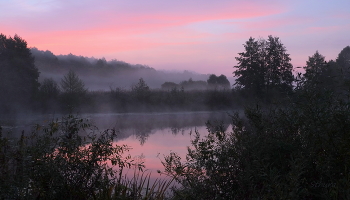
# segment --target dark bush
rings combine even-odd
[[[265,108],[257,106],[245,109],[245,116],[241,117],[237,114],[232,115],[232,132],[225,132],[222,126],[213,126],[208,123],[208,133],[205,137],[196,132],[185,161],[183,161],[174,153],[166,157],[164,161],[165,171],[180,183],[180,187],[174,190],[175,194],[174,199],[305,199],[350,199],[350,156],[350,102],[330,92],[325,91],[321,93],[300,92],[298,100],[292,101],[287,104]]]

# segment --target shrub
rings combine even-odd
[[[350,107],[349,101],[338,97],[332,92],[312,93],[307,92],[299,94],[298,100],[283,105],[266,108],[262,108],[258,106],[245,109],[245,116],[241,117],[237,114],[232,115],[232,133],[225,132],[222,125],[213,126],[207,123],[208,134],[202,137],[197,131],[184,161],[175,153],[166,156],[163,162],[167,174],[173,177],[181,186],[174,189],[174,199],[305,199],[350,199],[350,193],[350,157]]]
[[[118,183],[118,176],[120,179],[123,168],[129,168],[134,165],[139,169],[143,168],[142,163],[136,165],[129,155],[123,157],[123,153],[127,152],[129,148],[125,145],[118,146],[113,142],[117,135],[115,130],[106,130],[100,133],[96,133],[98,130],[84,120],[71,116],[63,117],[62,121],[53,121],[46,126],[36,126],[35,130],[28,136],[23,133],[18,141],[3,137],[0,130],[0,180],[0,199],[32,199],[36,198],[51,199],[95,199],[107,192]]]

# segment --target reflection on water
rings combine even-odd
[[[190,112],[188,113],[174,113],[140,114],[115,114],[101,115],[103,114],[86,116],[102,130],[110,128],[115,128],[119,133],[117,144],[119,145],[126,144],[132,148],[129,153],[133,158],[143,157],[143,159],[146,169],[152,171],[152,180],[159,178],[159,174],[155,173],[159,170],[164,171],[160,160],[164,160],[164,156],[169,154],[171,152],[176,152],[183,158],[185,158],[187,151],[187,147],[191,145],[191,141],[194,136],[192,133],[196,130],[202,135],[207,133],[206,121],[210,121],[212,125],[223,123],[224,130],[228,130],[229,126],[230,118],[226,112]],[[163,176],[162,178],[167,178]]]
[[[204,126],[207,121],[214,123],[220,123],[229,124],[230,120],[226,112],[185,112],[181,113],[153,113],[139,114],[141,113],[133,114],[95,114],[82,116],[87,118],[101,130],[113,128],[120,132],[119,139],[127,138],[133,135],[139,140],[141,144],[145,143],[150,135],[155,133],[160,130],[167,134],[173,134],[175,135],[180,134],[184,135],[186,129],[189,130],[193,128],[198,127]]]
[[[134,113],[128,114],[87,114],[80,117],[87,118],[102,131],[102,130],[114,128],[118,131],[118,140],[115,142],[119,145],[125,144],[132,148],[129,153],[132,157],[143,156],[146,168],[152,171],[153,178],[157,175],[156,170],[164,171],[160,160],[171,152],[175,152],[184,158],[187,152],[187,146],[190,146],[193,138],[189,132],[197,130],[201,134],[207,134],[206,122],[209,121],[213,124],[224,123],[224,129],[228,129],[230,118],[226,112],[186,112],[182,113],[156,113],[138,114]],[[55,117],[51,116],[43,115],[30,118],[20,118],[15,122],[10,122],[18,129],[29,129],[28,126],[36,124],[46,124]],[[59,119],[61,116],[55,116]]]

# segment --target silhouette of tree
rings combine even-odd
[[[79,105],[80,105],[85,97],[87,90],[83,82],[74,71],[70,70],[64,77],[65,78],[61,79],[61,84],[60,84],[62,92],[62,98],[64,107],[68,109],[70,112]]]
[[[186,90],[205,90],[207,87],[207,82],[199,80],[200,81],[193,81],[193,79],[191,78],[187,81],[182,81],[179,85],[185,89]]]
[[[161,86],[162,89],[165,90],[171,90],[175,88],[178,88],[179,86],[179,85],[173,82],[164,82]]]
[[[294,79],[292,72],[293,68],[292,64],[290,63],[291,59],[287,53],[286,54],[286,49],[279,39],[278,37],[273,37],[270,35],[267,40],[265,48],[266,52],[266,56],[264,60],[266,65],[267,73],[265,79],[267,86],[284,90],[291,90]]]
[[[150,93],[150,89],[149,87],[143,79],[144,78],[140,78],[138,83],[136,85],[132,86],[132,91],[135,95],[138,101],[144,102],[149,100]]]
[[[234,76],[238,77],[236,80],[236,84],[238,88],[242,88],[260,97],[267,95],[274,91],[291,91],[294,78],[292,74],[293,67],[290,62],[291,60],[289,56],[286,52],[286,49],[279,39],[278,37],[273,37],[270,35],[267,40],[261,39],[256,41],[254,38],[250,37],[248,41],[244,44],[245,52],[239,53],[239,57],[235,57],[238,63],[234,72]]]
[[[309,57],[308,61],[306,61],[306,66],[304,67],[305,71],[303,83],[304,85],[304,89],[321,90],[325,89],[329,89],[333,90],[333,88],[337,87],[335,86],[335,82],[336,82],[334,78],[337,77],[335,69],[333,64],[333,66],[325,61],[325,57],[322,55],[317,51],[316,52],[313,56]]]
[[[208,79],[207,81],[208,85],[213,85],[217,84],[217,76],[215,74],[211,74]]]
[[[107,62],[105,58],[101,58],[103,59],[98,59],[96,63],[96,65],[98,68],[102,68],[106,66],[107,64]]]
[[[305,71],[305,75],[304,75],[307,81],[310,81],[315,79],[318,78],[319,74],[320,76],[324,70],[325,62],[325,57],[322,55],[317,51],[316,52],[313,56],[309,57],[309,59],[310,60],[306,61],[306,66],[304,67]]]
[[[45,111],[52,110],[56,110],[58,107],[58,98],[60,93],[60,89],[57,83],[51,78],[47,79],[43,79],[45,80],[41,83],[41,85],[39,89],[39,94],[41,105],[41,109]]]
[[[74,94],[82,94],[86,93],[87,89],[86,91],[85,86],[82,80],[78,77],[74,71],[70,70],[64,77],[61,81],[61,85],[62,91],[63,93]]]
[[[350,74],[350,46],[348,46],[344,48],[339,54],[336,60],[336,63],[341,67],[342,71],[348,74]]]
[[[217,82],[218,84],[222,86],[222,87],[226,89],[230,88],[230,83],[225,75],[222,74],[218,77]]]
[[[208,77],[210,78],[207,80],[208,85],[210,89],[229,89],[230,87],[230,83],[225,75],[223,75],[223,74],[219,76],[219,77],[214,74],[212,74]]]
[[[27,42],[16,34],[14,37],[8,37],[0,33],[0,101],[1,108],[6,107],[10,109],[16,106],[28,107],[34,99],[40,85],[38,81],[39,73],[34,63],[34,58],[31,53],[30,49],[27,46]]]
[[[240,88],[244,88],[246,90],[255,94],[261,93],[265,87],[265,69],[263,57],[265,40],[255,40],[254,38],[250,37],[248,41],[244,44],[245,52],[238,53],[239,57],[234,58],[238,61],[238,65],[233,67],[237,69],[234,72],[234,76],[237,77],[235,85],[236,85]]]
[[[39,89],[39,92],[42,97],[46,99],[56,99],[58,96],[60,92],[60,90],[58,84],[51,78],[47,78],[49,79],[44,79],[44,80],[41,85]]]
[[[339,75],[338,76],[340,77],[342,85],[341,86],[345,87],[346,91],[350,89],[350,46],[347,46],[339,53],[337,58],[336,61],[336,66],[338,70]]]

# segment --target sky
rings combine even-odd
[[[72,54],[98,58],[115,59],[134,64],[144,64],[159,70],[180,71],[187,70],[205,74],[223,74],[231,78],[234,67],[237,63],[235,57],[244,50],[243,44],[251,37],[258,39],[263,38],[267,39],[269,35],[279,37],[290,55],[294,67],[300,67],[304,66],[308,57],[313,55],[317,50],[329,60],[335,59],[343,48],[350,45],[350,0],[344,0],[237,0],[110,0],[0,0],[0,33],[10,36],[17,34],[27,41],[29,47],[36,47],[41,50],[48,50],[57,55]]]

